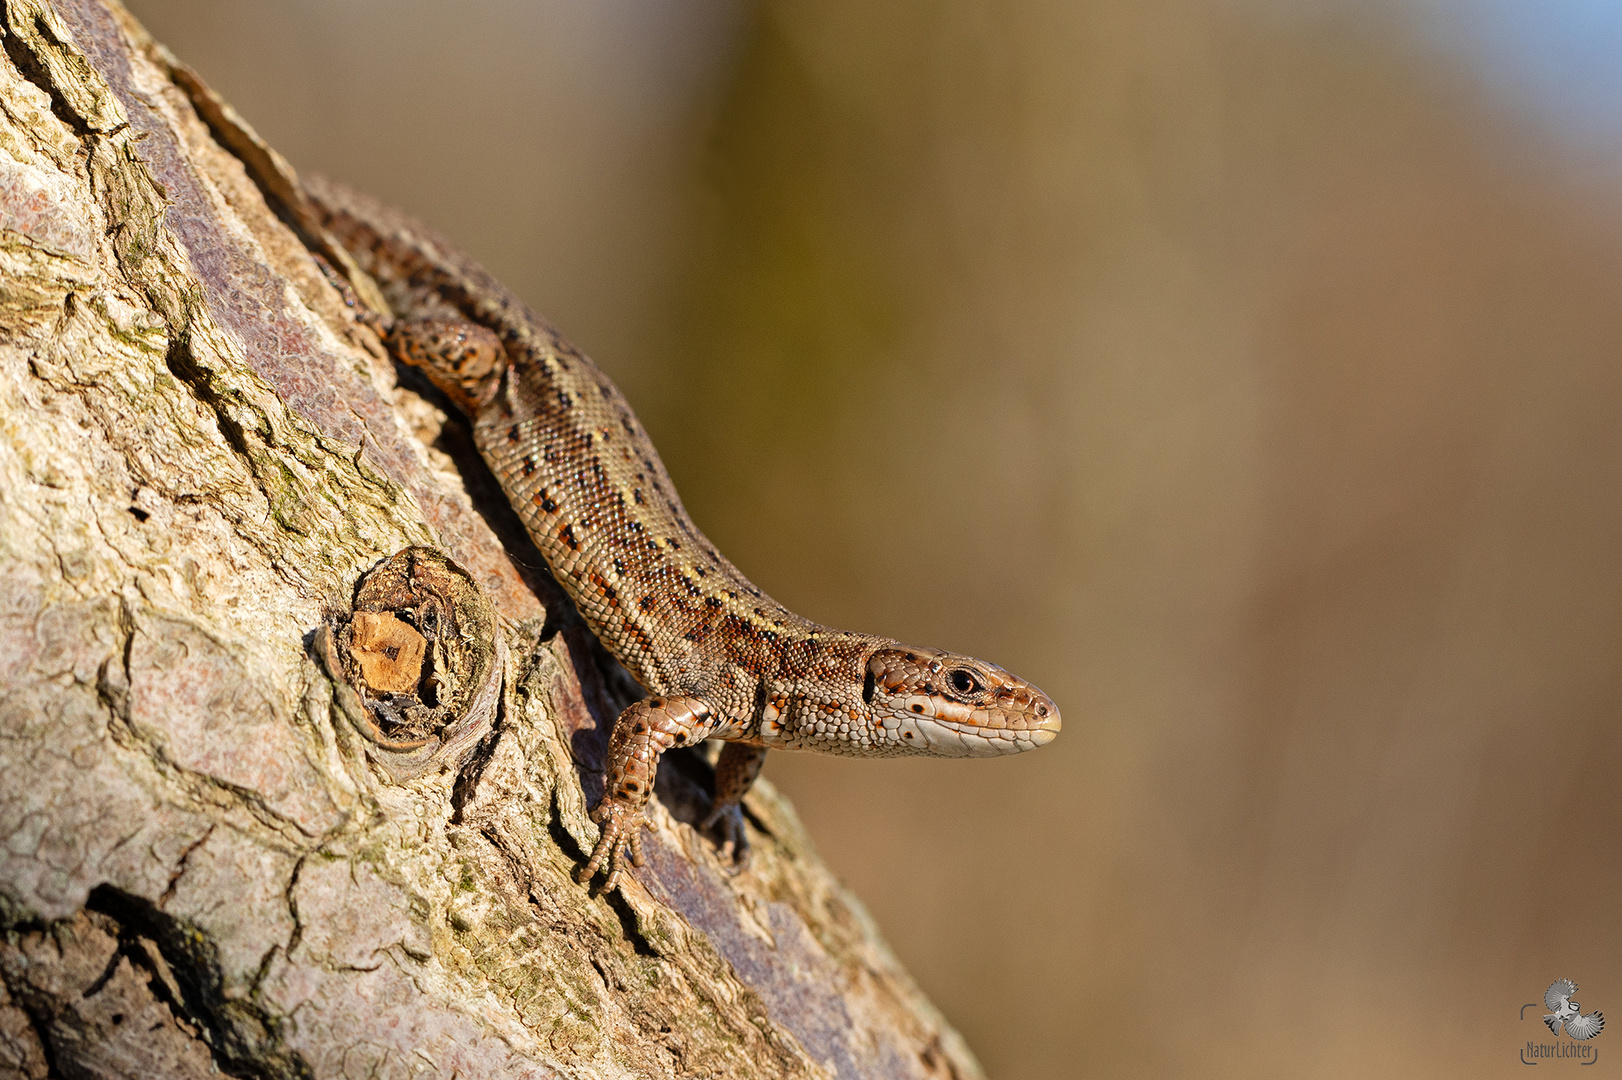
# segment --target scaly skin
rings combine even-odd
[[[610,737],[605,796],[592,813],[602,832],[581,877],[606,867],[605,891],[620,884],[626,860],[642,866],[639,829],[663,751],[713,738],[729,741],[717,766],[715,802],[705,826],[717,825],[740,863],[747,849],[739,802],[757,776],[767,748],[854,755],[995,756],[1043,746],[1060,732],[1060,712],[1038,688],[983,660],[823,626],[793,614],[761,592],[712,546],[689,518],[650,440],[622,395],[606,375],[477,265],[427,228],[359,194],[314,178],[305,187],[328,228],[380,284],[398,316],[387,339],[399,359],[418,367],[470,417],[477,446],[557,578],[605,646],[652,695],[621,714]]]

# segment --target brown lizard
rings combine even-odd
[[[1061,729],[1059,710],[1038,688],[983,660],[823,626],[792,613],[765,595],[715,549],[689,518],[646,432],[610,378],[486,272],[432,231],[398,212],[332,182],[311,177],[304,189],[326,227],[377,282],[394,310],[386,341],[398,359],[419,368],[471,421],[475,443],[559,582],[603,644],[651,694],[621,713],[610,736],[605,795],[591,814],[601,834],[580,878],[607,869],[606,891],[620,884],[626,861],[643,866],[640,830],[662,752],[708,739],[726,740],[716,766],[713,807],[700,828],[719,827],[723,845],[741,865],[748,847],[739,803],[758,775],[768,748],[852,755],[996,756],[1032,749],[1050,742]]]

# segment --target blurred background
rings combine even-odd
[[[1578,981],[1584,1008],[1622,1013],[1622,794],[1622,6],[1601,0],[616,0],[295,0],[128,0],[134,11],[303,170],[325,172],[409,209],[454,237],[612,372],[643,416],[699,524],[763,588],[810,618],[990,657],[1042,685],[1063,708],[1065,735],[1042,752],[994,762],[865,762],[774,754],[766,775],[792,796],[828,862],[865,900],[909,968],[1000,1080],[1079,1076],[1484,1076],[1520,1070],[1519,1050],[1550,1035],[1523,1006],[1561,976]]]

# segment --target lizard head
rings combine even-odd
[[[987,661],[934,649],[900,646],[881,648],[868,658],[862,694],[885,744],[901,752],[935,756],[980,757],[1015,753],[1045,745],[1056,737],[1061,727],[1060,712],[1041,690]]]

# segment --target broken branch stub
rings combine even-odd
[[[335,696],[350,725],[367,741],[367,755],[397,782],[411,779],[431,768],[452,772],[491,730],[498,711],[506,668],[506,649],[495,613],[478,583],[444,554],[428,547],[410,546],[383,561],[358,582],[352,611],[329,618],[316,632],[314,650],[337,685]]]

